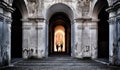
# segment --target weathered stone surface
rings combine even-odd
[[[71,28],[71,56],[78,57],[76,58],[90,57],[94,59],[97,58],[98,54],[98,49],[97,45],[98,41],[98,34],[97,25],[98,21],[94,21],[94,19],[98,19],[98,15],[100,11],[104,5],[98,5],[104,3],[104,1],[96,0],[19,0],[17,4],[19,9],[21,13],[23,18],[21,19],[27,19],[26,21],[22,20],[23,26],[23,42],[22,46],[23,50],[22,49],[23,57],[23,58],[27,58],[25,59],[32,57],[40,58],[47,57],[48,55],[48,46],[49,48],[48,42],[48,38],[49,20],[52,16],[54,14],[57,12],[62,12],[66,14],[70,20]],[[106,10],[109,12],[109,60],[111,64],[120,65],[120,35],[120,18],[120,4],[119,0],[107,0],[110,7]],[[1,0],[0,3],[0,63],[2,64],[5,62],[9,63],[10,61],[11,56],[10,51],[11,47],[11,29],[10,31],[11,23],[11,14],[9,14],[13,11],[12,6],[12,4],[13,0]]]
[[[76,59],[72,57],[64,56],[65,57],[61,56],[62,57],[57,56],[59,57],[50,57],[43,59],[35,59],[23,60],[13,64],[14,65],[9,66],[5,68],[3,67],[4,68],[0,68],[0,70],[119,70],[120,68],[118,67],[114,67],[105,65],[94,61],[89,59]]]

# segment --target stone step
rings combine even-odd
[[[107,65],[102,64],[90,59],[78,59],[71,57],[47,57],[49,58],[39,59],[33,59],[23,60],[13,63],[13,65],[3,68],[0,68],[0,70],[120,70],[120,68],[116,67],[112,67]]]
[[[103,64],[93,63],[18,63],[14,66],[99,66]]]
[[[99,66],[103,64],[101,64],[89,59],[78,59],[70,57],[48,57],[50,58],[40,59],[34,59],[24,60],[14,65],[17,66]]]
[[[21,66],[23,67],[17,66],[19,67],[7,67],[4,69],[0,69],[3,70],[120,70],[120,68],[111,67],[101,66],[86,66],[88,67],[82,66]]]

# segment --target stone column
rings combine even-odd
[[[92,19],[90,18],[85,18],[83,19],[79,18],[81,19],[76,19],[75,27],[75,31],[74,36],[75,34],[75,40],[74,44],[75,50],[74,48],[75,52],[75,57],[79,58],[90,57],[93,59],[97,58],[97,43],[98,37],[97,39],[98,35],[97,37],[98,33],[97,26],[97,22],[96,21],[92,21]]]
[[[39,22],[35,21],[38,19],[34,18],[33,20],[31,19],[29,20],[30,28],[29,35],[30,33],[29,38],[29,58],[36,58],[37,57],[37,53],[38,47],[37,49],[38,44],[37,46],[38,39],[37,35],[38,37],[37,32],[37,28],[36,30],[37,24]]]
[[[4,33],[3,28],[3,19],[4,19],[0,14],[0,67],[2,64],[2,46],[3,42],[2,44],[3,40],[3,31]],[[4,9],[0,8],[0,13],[4,14],[3,13],[3,10]]]
[[[120,43],[119,40],[119,24],[120,20],[119,22],[120,14],[119,16],[120,12],[120,6],[119,8],[120,2],[116,2],[117,0],[113,1],[112,0],[110,6],[107,10],[109,13],[109,63],[113,65],[120,65],[120,58],[119,53],[120,49],[119,44]]]
[[[117,27],[116,18],[112,16],[116,16],[116,12],[114,11],[111,12],[109,12],[109,60],[110,64],[115,65],[117,62],[118,56],[117,55],[118,51],[116,50],[118,50],[117,45],[117,30],[116,32]]]
[[[11,60],[11,21],[12,23],[11,18],[6,17],[4,16],[0,16],[1,17],[3,18],[1,19],[2,21],[0,24],[0,30],[1,28],[0,33],[1,33],[0,36],[0,43],[1,41],[0,46],[0,51],[1,51],[0,55],[1,59],[0,57],[0,63],[1,61],[3,65],[6,64],[4,65],[9,65]],[[5,12],[7,13],[7,15],[8,17],[10,13]],[[6,14],[5,13],[5,15],[6,15]]]
[[[120,54],[119,56],[120,52],[120,7],[117,11],[116,21],[117,25],[116,24],[117,28],[117,46],[118,48],[117,47],[118,50],[117,56],[118,55],[117,65],[120,65]],[[120,4],[119,3],[119,5],[120,5]]]
[[[7,29],[7,33],[6,33],[8,37],[7,41],[6,42],[7,46],[8,58],[8,62],[10,65],[11,59],[11,26],[12,20],[10,19],[6,19]],[[10,14],[10,13],[9,12],[9,14]]]
[[[45,29],[46,33],[45,31],[46,35],[45,34],[46,37],[45,39],[46,41],[45,40],[46,46],[45,50],[46,48],[45,52],[45,56],[48,57],[49,52],[48,54],[49,42],[49,29],[48,31],[49,27],[49,21],[47,20],[45,21],[45,25],[46,29],[45,27],[46,31]]]
[[[71,24],[71,56],[75,57],[75,20],[73,20]]]
[[[117,65],[120,65],[120,54],[119,56],[120,52],[120,15],[118,15],[116,19],[117,26],[116,24],[117,28],[117,31],[116,29],[117,33],[117,56],[118,54],[117,58],[118,57],[117,61]],[[119,13],[120,13],[120,12],[119,11]]]
[[[30,25],[28,21],[29,20],[23,19],[22,21],[24,22],[22,23],[23,25],[22,24],[23,30],[23,35],[21,36],[23,36],[22,40],[23,38],[22,44],[22,48],[23,48],[22,52],[23,54],[23,58],[27,59],[29,55],[28,53],[29,47],[29,42],[30,38],[29,40],[30,30]]]
[[[11,60],[11,22],[12,22],[11,18],[11,14],[13,11],[13,9],[10,5],[10,4],[3,1],[0,1],[0,5],[1,3],[0,8],[0,23],[1,21],[0,26],[0,30],[1,28],[0,33],[0,40],[1,38],[0,43],[1,41],[0,46],[0,66],[3,65],[9,65]]]
[[[98,41],[98,20],[93,20],[90,25],[90,36],[91,40],[90,38],[91,46],[91,57],[92,59],[96,59],[98,55],[98,43],[97,45]]]
[[[74,24],[75,29],[74,27],[75,31],[74,29],[74,39],[75,37],[74,42],[74,52],[75,54],[74,53],[75,57],[79,58],[83,58],[83,52],[82,48],[83,50],[82,45],[82,32],[83,26],[81,21],[80,20],[76,20]]]
[[[38,21],[37,25],[37,29],[38,35],[37,33],[38,37],[38,45],[37,47],[38,49],[37,48],[38,58],[42,58],[46,56],[45,52],[46,54],[46,27],[45,20],[42,18],[41,17]]]
[[[115,51],[115,40],[114,40],[116,36],[115,24],[114,20],[116,19],[113,19],[109,20],[109,59],[110,63],[114,63],[114,52],[112,51]]]

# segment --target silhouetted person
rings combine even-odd
[[[63,45],[64,44],[59,45],[61,46],[61,50],[62,52]]]
[[[58,52],[58,50],[59,47],[57,43],[56,48]]]

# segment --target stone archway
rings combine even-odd
[[[98,16],[99,21],[98,24],[98,58],[105,58],[109,59],[109,25],[108,21],[109,17],[109,13],[105,11],[108,7],[107,1],[105,6],[104,4],[104,6],[101,10]],[[104,17],[104,18],[103,19],[103,17]]]
[[[12,16],[11,33],[11,58],[22,58],[23,48],[22,50],[23,46],[22,48],[23,44],[23,31],[22,27],[23,29],[23,24],[22,19],[28,18],[27,17],[28,13],[27,12],[27,8],[25,4],[24,0],[20,0],[20,1],[13,0],[12,5],[12,6],[14,9],[13,13],[11,14]]]
[[[49,21],[50,25],[49,23],[49,55],[54,54],[61,54],[64,55],[62,54],[70,55],[71,53],[71,26],[70,21],[66,14],[62,12],[57,12],[59,13],[55,13],[51,18]],[[59,43],[63,46],[59,46],[59,44],[55,41],[57,40],[55,36],[57,31],[58,30],[62,30],[63,32],[62,36],[63,35],[62,39],[63,39],[61,44],[61,42]]]
[[[19,9],[15,4],[15,2],[13,2],[13,6],[12,7],[16,9],[12,14],[12,21],[13,19],[11,26],[11,58],[22,58],[22,23],[21,18],[22,20],[22,15]]]
[[[47,12],[46,13],[46,20],[47,18],[46,25],[47,23],[46,28],[46,33],[47,31],[46,36],[47,34],[46,43],[46,49],[47,47],[46,53],[47,57],[49,55],[50,51],[52,52],[49,48],[49,46],[52,46],[52,44],[50,44],[50,35],[49,37],[50,32],[49,34],[50,30],[49,32],[50,28],[51,24],[50,26],[51,22],[51,17],[57,13],[58,14],[64,15],[67,19],[68,20],[70,21],[65,21],[64,23],[66,24],[59,24],[59,23],[55,26],[59,25],[63,25],[61,26],[65,27],[65,30],[68,26],[69,29],[68,30],[69,33],[66,34],[67,35],[69,35],[69,39],[70,39],[70,41],[66,41],[66,42],[70,42],[64,46],[68,46],[71,47],[66,49],[66,53],[67,53],[72,56],[74,55],[74,50],[71,48],[75,47],[73,46],[74,42],[73,43],[74,39],[73,41],[74,37],[72,36],[75,34],[72,34],[74,30],[74,29],[71,27],[75,25],[73,24],[74,16],[72,9],[68,6],[64,4],[60,3],[56,4],[55,4],[48,8]],[[52,13],[51,11],[52,9]],[[64,17],[63,19],[65,19]],[[70,35],[69,34],[70,33],[71,34]],[[66,38],[67,40],[67,37]]]
[[[98,20],[97,24],[98,32],[97,30],[98,34],[97,36],[99,37],[97,37],[98,41],[97,44],[98,48],[98,52],[97,53],[98,57],[96,58],[105,58],[109,59],[109,24],[108,23],[109,15],[106,11],[106,10],[108,7],[108,1],[106,0],[103,1],[99,0],[98,1],[97,0],[93,10],[93,16],[92,14],[93,18],[99,19]]]

